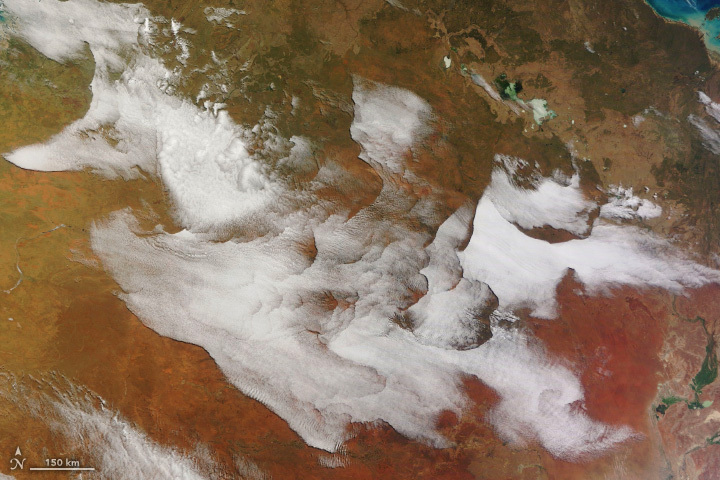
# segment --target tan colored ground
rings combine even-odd
[[[677,312],[669,293],[618,289],[609,297],[593,298],[573,293],[579,287],[568,277],[559,288],[560,320],[547,322],[524,317],[522,322],[554,353],[577,366],[587,393],[586,408],[592,416],[612,424],[628,424],[646,436],[604,458],[579,464],[557,461],[536,445],[521,449],[502,444],[482,417],[497,399],[492,391],[470,378],[465,383],[474,404],[460,419],[449,414],[439,419],[439,428],[458,446],[440,451],[406,440],[388,427],[358,428],[359,435],[347,444],[347,467],[328,470],[317,462],[326,453],[309,447],[275,414],[229,385],[205,350],[158,336],[139,322],[115,294],[117,287],[94,258],[87,242],[91,222],[125,206],[156,216],[158,222],[173,228],[163,190],[153,181],[108,181],[88,173],[43,173],[23,171],[5,162],[0,165],[0,291],[0,323],[0,366],[26,383],[55,371],[94,391],[155,441],[190,451],[200,442],[231,472],[235,456],[244,456],[274,478],[478,478],[493,479],[658,478],[673,472],[680,478],[710,478],[720,446],[703,444],[707,436],[720,430],[720,399],[717,384],[705,393],[719,399],[712,408],[692,412],[677,404],[658,420],[652,411],[666,391],[685,389],[702,359],[705,337],[677,316],[719,318],[718,289],[709,287],[677,300]],[[680,234],[681,246],[705,254],[716,252],[714,223],[701,215],[712,216],[712,182],[695,192],[684,186],[699,183],[689,174],[671,174],[659,182],[655,170],[663,159],[700,158],[711,173],[714,164],[689,139],[690,132],[676,120],[698,111],[693,92],[698,87],[719,98],[710,62],[694,53],[701,41],[680,27],[664,27],[642,2],[536,2],[531,12],[525,2],[458,2],[450,9],[440,1],[405,5],[424,9],[419,16],[376,2],[287,2],[276,2],[268,15],[262,2],[247,2],[245,23],[239,34],[205,26],[199,5],[188,2],[147,2],[150,8],[199,30],[192,42],[233,56],[226,73],[230,81],[239,77],[234,68],[253,57],[248,89],[228,94],[229,111],[238,122],[255,123],[268,103],[282,114],[278,127],[283,134],[306,134],[318,140],[318,163],[336,163],[346,171],[346,182],[322,193],[356,210],[370,203],[381,187],[377,175],[357,157],[360,149],[350,138],[352,74],[411,89],[430,102],[437,115],[434,134],[419,156],[415,171],[442,192],[448,211],[480,196],[489,179],[494,153],[507,153],[539,162],[544,172],[572,167],[565,144],[572,141],[579,158],[590,158],[601,185],[621,184],[656,193],[666,215],[648,225],[660,233]],[[45,139],[85,112],[92,60],[64,66],[43,59],[28,46],[13,43],[0,60],[0,152]],[[73,455],[44,424],[0,399],[0,472],[9,473],[7,460],[20,445],[31,464],[41,463],[44,455]],[[462,63],[490,81],[501,72],[525,80],[524,98],[544,97],[559,116],[539,129],[490,98],[461,72]],[[655,35],[678,39],[672,46],[654,38],[635,47],[632,42],[657,30]],[[636,128],[632,117],[651,105],[672,119],[649,113]],[[204,78],[189,72],[185,94],[195,93]],[[292,95],[302,98],[299,115],[287,115]],[[691,75],[696,63],[705,69],[706,85]],[[613,21],[631,25],[633,38],[625,39],[618,23],[610,30]],[[581,44],[590,39],[602,57],[592,57]],[[440,68],[443,55],[454,59],[450,71]],[[408,195],[421,197],[430,191],[408,187]],[[310,181],[316,172],[306,172],[298,181]],[[532,82],[540,73],[551,83]]]

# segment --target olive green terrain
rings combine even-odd
[[[647,190],[662,207],[665,215],[642,226],[674,238],[680,247],[700,254],[709,265],[720,250],[720,156],[710,153],[687,118],[691,113],[707,119],[697,99],[697,90],[720,99],[718,65],[694,29],[662,20],[641,0],[469,0],[459,1],[303,0],[226,2],[144,1],[151,14],[181,22],[192,50],[188,61],[181,63],[171,34],[160,32],[145,49],[177,73],[172,81],[177,93],[192,101],[205,89],[209,101],[223,103],[235,122],[250,127],[260,122],[283,138],[306,137],[311,143],[315,161],[293,169],[278,161],[293,146],[288,140],[280,151],[264,151],[261,142],[249,147],[298,193],[312,188],[317,196],[354,212],[374,201],[383,186],[377,172],[358,158],[360,147],[350,138],[353,84],[366,79],[409,89],[431,103],[433,132],[413,157],[413,169],[429,186],[406,185],[410,198],[438,195],[444,207],[430,224],[413,226],[432,232],[458,205],[479,199],[488,184],[496,153],[518,156],[538,165],[541,173],[580,171],[585,193],[601,202],[609,185],[621,184]],[[232,389],[203,349],[164,339],[142,325],[115,295],[118,286],[101,269],[88,244],[91,223],[129,204],[151,227],[156,222],[173,231],[172,210],[157,178],[130,181],[102,179],[88,172],[52,173],[26,172],[4,162],[0,167],[0,291],[0,326],[4,343],[0,353],[2,367],[17,376],[58,371],[91,388],[156,441],[190,450],[195,442],[210,445],[222,464],[231,470],[236,453],[246,455],[278,478],[607,478],[616,463],[658,473],[659,466],[628,461],[632,447],[608,459],[580,465],[562,463],[535,446],[514,448],[497,439],[480,417],[495,402],[494,394],[468,382],[475,408],[445,432],[459,443],[456,449],[436,450],[410,442],[386,427],[363,430],[348,448],[351,466],[333,471],[318,466],[318,455],[262,405]],[[63,65],[48,59],[12,35],[0,56],[0,153],[47,139],[88,111],[93,64],[90,51]],[[530,114],[515,115],[505,103],[495,101],[471,80],[471,73],[481,74],[490,84],[501,76],[522,83],[519,99],[545,98],[558,117],[536,126]],[[714,330],[703,323],[704,331],[687,349],[705,354],[690,373],[695,399],[718,383]],[[0,402],[1,451],[10,451],[21,438],[15,427],[28,418]],[[210,6],[243,10],[219,22],[209,22],[203,10]],[[52,435],[36,422],[28,425],[38,449]],[[338,177],[318,190],[316,175],[323,166],[331,167]],[[662,464],[673,471],[683,453],[667,451]],[[529,234],[552,241],[569,238],[546,229]],[[674,415],[680,400],[667,396],[664,409]],[[702,314],[710,327],[718,312]],[[653,429],[649,442],[663,443]],[[649,403],[638,408],[654,416]],[[624,317],[608,319],[621,327]],[[715,448],[718,436],[706,440]],[[453,62],[446,70],[443,56]]]

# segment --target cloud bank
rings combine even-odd
[[[215,462],[206,449],[198,448],[194,453],[187,453],[155,443],[143,432],[109,407],[103,399],[87,389],[53,373],[41,378],[21,379],[4,372],[0,372],[0,400],[8,403],[10,408],[17,409],[35,420],[43,423],[59,438],[66,452],[71,452],[84,460],[83,466],[96,468],[94,472],[84,472],[82,477],[104,479],[170,478],[186,480],[215,479],[229,478]]]
[[[92,106],[87,115],[44,144],[16,150],[7,157],[21,167],[45,170],[91,168],[107,176],[153,175],[168,189],[175,217],[185,229],[172,235],[159,226],[151,232],[141,230],[133,212],[126,208],[92,225],[91,246],[123,291],[122,300],[146,325],[163,335],[204,347],[235,386],[274,410],[310,445],[333,452],[350,436],[349,424],[386,422],[403,435],[442,448],[450,443],[435,430],[436,419],[446,409],[460,414],[467,403],[461,379],[473,375],[496,391],[501,399],[488,417],[501,437],[519,445],[535,440],[556,456],[571,460],[599,454],[635,435],[629,428],[607,426],[588,417],[577,405],[583,401],[583,387],[571,369],[548,356],[536,340],[511,325],[516,319],[511,310],[527,306],[538,316],[550,318],[555,314],[555,287],[570,268],[589,290],[601,292],[615,285],[654,286],[676,291],[720,280],[718,273],[677,256],[664,241],[632,228],[597,221],[587,238],[553,245],[527,236],[520,229],[547,225],[586,235],[592,203],[582,196],[577,178],[536,178],[531,189],[518,188],[507,168],[498,167],[480,203],[461,208],[432,233],[436,198],[410,199],[400,186],[402,182],[422,182],[411,169],[415,147],[431,130],[431,106],[409,90],[355,79],[352,137],[362,147],[360,156],[384,182],[376,200],[349,218],[346,207],[307,191],[301,200],[273,174],[262,158],[248,153],[249,132],[226,115],[173,96],[168,84],[174,74],[138,47],[151,22],[141,6],[113,5],[84,0],[30,2],[8,0],[8,10],[22,20],[20,34],[36,47],[59,40],[42,52],[60,61],[78,53],[86,41],[96,61]],[[94,426],[92,415],[61,408],[61,415]],[[244,234],[221,242],[217,235],[230,225]],[[103,17],[113,20],[74,27],[71,19]],[[259,217],[274,228],[252,235],[253,222]],[[283,139],[264,138],[268,146]]]

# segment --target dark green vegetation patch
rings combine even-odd
[[[704,318],[698,316],[694,320],[688,320],[692,323],[700,322],[708,341],[705,349],[706,353],[700,369],[689,385],[694,394],[692,399],[688,399],[673,395],[668,397],[662,398],[661,403],[655,408],[656,416],[664,415],[669,407],[676,403],[685,402],[689,410],[695,410],[709,407],[713,402],[709,400],[702,402],[699,400],[704,388],[714,382],[718,376],[718,359],[716,349],[716,340],[713,332],[708,331],[706,321]]]

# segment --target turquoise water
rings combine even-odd
[[[705,42],[708,48],[720,53],[720,39],[717,38],[720,33],[720,18],[710,21],[705,21],[705,15],[707,11],[714,7],[720,7],[720,0],[645,0],[657,13],[666,18],[688,24],[704,32]]]

